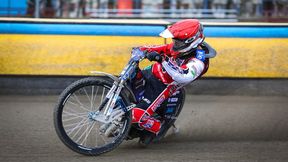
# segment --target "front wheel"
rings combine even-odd
[[[105,99],[106,95],[112,86],[113,81],[107,79],[93,78],[85,78],[73,83],[64,90],[60,96],[54,111],[54,125],[58,136],[64,144],[75,152],[86,155],[98,155],[112,150],[118,146],[123,141],[127,135],[131,124],[131,113],[129,112],[124,114],[113,129],[110,134],[103,132],[103,129],[111,129],[112,123],[103,123],[103,120],[98,120],[96,116],[102,113],[105,110],[99,109],[100,105]],[[120,106],[127,105],[129,103],[127,99],[124,95],[120,95],[118,102],[122,102],[114,110],[121,110]]]

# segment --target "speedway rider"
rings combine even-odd
[[[137,74],[138,78],[142,76],[145,80],[145,91],[141,101],[132,110],[132,123],[136,123],[139,127],[157,135],[161,127],[161,122],[151,116],[155,113],[149,107],[157,97],[161,94],[168,84],[174,81],[183,85],[190,83],[203,75],[208,70],[209,64],[209,58],[214,57],[216,54],[215,50],[204,41],[203,26],[197,19],[185,19],[177,22],[159,34],[160,36],[166,38],[172,38],[172,43],[166,45],[156,46],[147,46],[139,47],[138,50],[144,51],[148,60],[152,61],[156,61],[154,64]]]

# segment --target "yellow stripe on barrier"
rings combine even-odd
[[[164,39],[151,37],[133,37],[103,36],[72,36],[38,35],[0,35],[0,74],[15,74],[48,75],[87,75],[90,71],[95,70],[104,71],[109,73],[118,74],[127,62],[129,59],[131,48],[134,47],[146,44],[164,44]]]
[[[93,70],[102,71],[114,74],[119,74],[129,59],[131,48],[143,45],[157,45],[165,43],[162,38],[154,37],[138,37],[116,36],[96,36],[40,35],[9,35],[2,34],[0,37],[0,74],[5,75],[89,75],[89,72]],[[218,53],[217,58],[211,59],[210,68],[206,76],[215,77],[250,77],[273,78],[288,78],[288,39],[279,39],[273,38],[269,39],[243,38],[207,38],[206,41],[214,47],[215,47]],[[141,67],[147,66],[151,62],[145,61]]]
[[[277,78],[288,78],[288,39],[267,38],[264,39],[262,38],[211,38],[206,40],[216,48],[218,54],[215,59],[211,59],[210,68],[207,74],[208,76],[223,77],[246,77]]]

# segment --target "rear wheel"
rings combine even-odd
[[[66,88],[62,93],[59,98],[58,104],[56,106],[54,112],[54,125],[58,136],[64,144],[75,152],[86,155],[98,155],[112,150],[118,146],[126,137],[131,124],[131,116],[130,112],[126,113],[117,120],[117,126],[110,123],[103,123],[104,120],[99,120],[104,110],[99,109],[100,104],[104,101],[106,95],[112,86],[113,81],[107,79],[91,78],[86,78],[75,82]],[[114,109],[114,111],[121,111],[121,106],[128,105],[129,102],[125,96],[121,95],[117,102],[121,102]],[[108,129],[109,133],[107,134]]]

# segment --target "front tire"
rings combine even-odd
[[[57,104],[54,110],[54,126],[57,134],[61,140],[67,147],[76,152],[81,154],[88,155],[97,155],[105,153],[110,151],[116,148],[126,137],[130,128],[131,124],[131,113],[127,112],[122,118],[117,135],[110,137],[101,134],[100,130],[100,126],[104,124],[99,121],[95,120],[90,116],[96,115],[95,114],[98,110],[100,103],[104,100],[107,93],[110,89],[112,87],[113,81],[108,79],[92,78],[84,78],[73,83],[64,90],[60,96]],[[128,99],[122,93],[120,96],[120,100],[127,106],[129,103]]]

